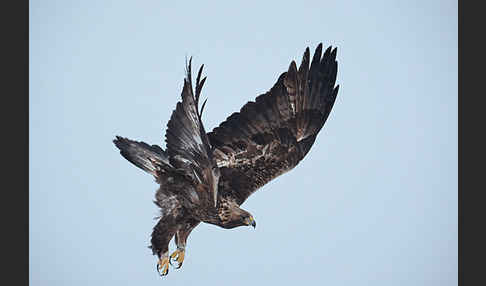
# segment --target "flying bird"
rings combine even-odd
[[[155,195],[155,203],[160,209],[160,217],[152,232],[150,249],[159,258],[156,267],[161,276],[168,275],[169,265],[180,268],[184,260],[186,243],[190,233],[201,222],[212,224],[227,229],[243,226],[257,226],[252,214],[240,207],[251,194],[273,179],[292,169],[306,156],[327,119],[333,106],[340,86],[335,86],[337,71],[336,48],[329,47],[322,54],[322,43],[317,46],[311,60],[309,48],[306,49],[299,68],[293,60],[287,71],[282,73],[272,88],[244,105],[239,112],[235,112],[210,132],[206,132],[202,119],[206,100],[199,109],[199,100],[206,77],[201,78],[204,64],[199,68],[194,89],[192,83],[191,58],[186,66],[186,73],[181,97],[167,125],[165,150],[158,146],[117,136],[113,141],[123,157],[138,167],[155,177],[155,181],[160,185]],[[175,236],[176,251],[169,255],[169,242]]]

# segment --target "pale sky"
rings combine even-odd
[[[321,285],[457,285],[457,34],[457,1],[222,1],[218,2],[160,1],[38,1],[30,0],[30,196],[29,271],[30,285],[260,285],[292,285],[310,283]],[[293,170],[271,182],[251,196],[243,206],[255,216],[258,226],[255,230],[245,227],[228,230],[201,223],[189,236],[184,266],[161,279],[155,270],[156,258],[147,247],[158,210],[152,202],[157,186],[152,177],[122,158],[112,141],[116,134],[164,147],[165,127],[182,89],[186,57],[193,56],[194,67],[204,64],[208,78],[201,96],[208,99],[203,121],[209,131],[245,103],[271,88],[293,59],[299,63],[307,45],[313,51],[319,42],[337,47],[339,94],[331,114],[307,157]]]

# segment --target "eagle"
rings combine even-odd
[[[210,132],[206,132],[202,119],[206,100],[199,109],[199,100],[206,77],[202,78],[203,64],[198,71],[194,90],[192,85],[191,58],[186,65],[186,72],[181,97],[167,124],[165,150],[159,146],[118,136],[113,141],[123,157],[136,166],[154,176],[156,182],[160,185],[156,192],[154,202],[160,209],[160,216],[152,231],[150,248],[157,259],[156,269],[161,276],[168,275],[170,263],[176,270],[182,266],[188,237],[193,229],[202,222],[212,224],[227,229],[243,226],[256,227],[256,222],[252,214],[240,207],[250,195],[270,181],[297,166],[310,150],[331,111],[338,93],[339,85],[335,86],[337,72],[336,49],[329,46],[324,52],[321,43],[316,47],[312,60],[307,46],[299,68],[293,60],[287,71],[282,73],[269,91],[256,97],[255,101],[249,101],[237,112],[232,113],[227,119]],[[177,249],[169,256],[169,243],[174,236]]]

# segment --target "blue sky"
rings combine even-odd
[[[457,285],[457,1],[266,1],[214,2],[116,1],[38,1],[30,0],[30,167],[29,277],[31,285],[189,285],[199,283],[217,285],[243,285],[313,283],[328,285]],[[208,77],[202,96],[209,97],[203,120],[207,130],[211,130],[245,103],[268,90],[293,59],[299,64],[306,47],[315,48],[319,42],[337,47],[339,95],[327,122],[307,157],[293,170],[274,180],[250,197],[243,206],[255,216],[259,228],[222,229],[212,225],[201,224],[190,234],[184,266],[161,279],[155,271],[156,258],[147,247],[158,210],[152,202],[157,185],[151,176],[138,169],[121,157],[111,141],[117,134],[164,147],[165,126],[180,95],[183,81],[185,58],[191,56],[196,67],[203,63]]]

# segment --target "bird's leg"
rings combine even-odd
[[[183,225],[175,234],[175,241],[177,248],[170,256],[170,264],[174,266],[178,270],[182,265],[184,260],[185,254],[185,248],[188,237],[190,233],[200,222],[195,220],[190,220]]]
[[[159,276],[164,276],[168,274],[170,260],[168,254],[168,245],[171,239],[174,235],[176,231],[176,227],[169,227],[166,221],[160,220],[154,228],[152,233],[151,246],[153,253],[157,255],[159,259],[156,266],[157,272],[161,275]]]
[[[184,260],[185,254],[185,246],[178,246],[176,250],[170,255],[170,263],[175,269],[179,269],[182,265]]]
[[[168,274],[169,264],[169,262],[168,251],[164,253],[160,256],[160,257],[157,264],[157,272],[161,275],[159,276],[164,276]]]

